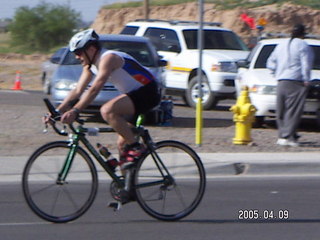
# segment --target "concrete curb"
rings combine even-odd
[[[288,175],[295,176],[320,175],[320,152],[304,152],[268,153],[261,152],[257,153],[199,153],[206,169],[207,178],[222,177],[249,176],[279,176]],[[20,182],[23,169],[28,157],[29,156],[0,156],[0,182]],[[102,173],[98,175],[102,179],[108,179],[107,175]],[[102,171],[100,167],[96,164],[98,171]]]
[[[236,175],[249,176],[271,176],[294,175],[309,175],[320,174],[320,152],[292,152],[270,153],[260,152],[258,153],[219,153],[199,154],[206,168],[208,177],[213,176],[225,175],[228,176]]]

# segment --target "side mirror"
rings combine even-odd
[[[158,60],[158,63],[159,67],[163,67],[167,66],[167,61],[162,59]]]
[[[51,59],[50,57],[50,62],[56,64],[58,64],[60,62],[61,58],[59,57],[52,57]]]
[[[240,68],[249,68],[249,62],[246,60],[240,60],[236,62],[237,67]]]

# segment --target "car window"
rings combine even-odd
[[[130,55],[135,58],[138,62],[144,66],[149,67],[155,67],[156,65],[155,59],[154,59],[151,51],[149,47],[146,43],[140,42],[110,41],[103,41],[105,42],[101,42],[102,46],[107,49],[120,51],[128,53]],[[75,54],[69,51],[68,52],[63,60],[61,64],[64,65],[74,65],[81,64],[79,60],[75,58]]]
[[[59,49],[51,56],[54,57],[61,57],[66,50],[67,48],[64,47]]]
[[[262,44],[258,43],[250,52],[246,60],[247,60],[248,63],[250,63],[255,55],[257,54],[255,53],[259,50],[257,49],[260,49],[260,45]]]
[[[204,30],[204,49],[211,49],[234,50],[242,50],[247,51],[248,49],[247,47],[238,36],[234,33],[230,31],[214,30]],[[183,33],[187,46],[188,49],[197,49],[198,47],[198,30],[184,30]]]
[[[51,56],[50,61],[53,63],[57,63],[55,64],[59,63],[64,53],[64,52],[68,49],[64,47],[59,49]]]
[[[103,47],[108,49],[113,50],[124,52],[125,52],[130,55],[134,58],[141,64],[144,66],[149,67],[155,67],[156,65],[155,59],[154,59],[151,51],[147,43],[143,42],[128,42],[124,41],[118,42],[120,41],[105,41],[101,43]]]
[[[274,45],[267,45],[263,46],[259,54],[255,63],[254,68],[266,68],[266,64],[267,60],[272,52],[276,46],[276,44],[272,44]]]
[[[314,51],[314,58],[315,56],[314,62],[313,69],[318,70],[320,70],[320,46],[312,46],[312,47]]]
[[[255,64],[254,68],[266,68],[266,64],[267,60],[276,46],[276,44],[272,45],[266,45],[262,48],[260,53]],[[316,70],[320,70],[320,46],[313,46],[315,45],[311,46],[313,48],[315,56],[313,69]]]
[[[120,33],[120,34],[131,35],[135,35],[139,28],[140,27],[132,26],[125,26],[121,32]]]
[[[77,59],[75,57],[74,53],[73,53],[69,51],[68,52],[61,63],[61,65],[77,65],[82,63]]]
[[[144,36],[149,38],[156,48],[158,52],[159,51],[180,52],[181,50],[178,37],[175,31],[171,30],[172,29],[154,28],[151,27],[146,30]]]

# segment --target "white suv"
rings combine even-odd
[[[249,86],[249,94],[252,104],[257,108],[256,117],[258,123],[262,123],[265,116],[274,116],[276,109],[276,90],[277,82],[270,70],[266,68],[266,62],[271,53],[275,49],[276,45],[285,40],[284,38],[276,38],[272,39],[267,39],[259,41],[246,60],[238,62],[239,70],[235,82],[237,93],[239,95],[243,86]],[[315,60],[313,69],[311,75],[311,79],[314,79],[317,86],[320,78],[320,40],[312,39],[304,39],[313,48],[315,55]],[[314,90],[309,92],[304,108],[304,113],[310,115],[317,115],[320,107],[320,103],[318,93],[314,92],[315,88],[312,89]]]
[[[123,34],[128,34],[148,37],[155,46],[158,52],[168,63],[165,74],[165,78],[164,85],[166,90],[166,94],[177,95],[181,95],[188,105],[195,107],[198,93],[197,71],[199,64],[199,51],[197,48],[197,38],[198,22],[180,21],[152,20],[145,20],[141,19],[127,24],[121,32]],[[246,58],[249,52],[246,46],[238,36],[229,29],[221,28],[219,23],[204,23],[204,29],[203,72],[203,82],[202,86],[203,92],[203,109],[209,109],[215,106],[219,99],[228,98],[233,98],[235,95],[235,90],[234,81],[237,71],[236,61]]]

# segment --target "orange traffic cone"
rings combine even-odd
[[[21,78],[20,71],[16,71],[16,76],[14,86],[12,89],[13,90],[22,90],[21,85]]]

